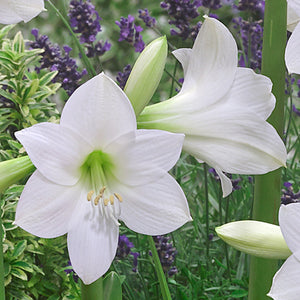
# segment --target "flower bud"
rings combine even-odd
[[[30,159],[28,156],[18,158],[0,162],[0,193],[2,192],[11,185],[15,183],[26,176],[32,173],[35,169],[35,168]]]
[[[126,94],[131,102],[134,110],[137,117],[148,103],[153,95],[160,81],[165,65],[167,54],[167,41],[165,36],[153,40],[142,52],[135,63],[126,84],[124,90]]]
[[[233,247],[248,254],[263,258],[278,259],[285,259],[292,254],[287,245],[284,239],[279,226],[259,221],[248,220],[246,221],[238,221],[225,224],[215,229],[220,238]]]

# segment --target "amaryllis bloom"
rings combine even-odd
[[[292,34],[288,40],[285,52],[285,60],[287,68],[290,73],[295,73],[300,74],[300,56],[299,52],[300,44],[300,27],[299,23],[300,19],[300,0],[288,0],[287,17],[287,28]]]
[[[40,12],[44,10],[44,0],[0,0],[0,24],[14,24],[22,21],[27,22],[38,15]]]
[[[286,157],[286,149],[275,129],[266,121],[275,106],[275,98],[271,92],[272,82],[266,77],[255,73],[250,69],[237,67],[238,52],[235,40],[229,31],[222,23],[215,19],[207,17],[200,30],[192,49],[180,49],[173,52],[184,68],[184,81],[181,91],[175,96],[165,101],[146,107],[138,119],[138,127],[162,129],[185,134],[183,149],[201,162],[206,162],[214,168],[220,177],[224,196],[231,194],[232,186],[230,179],[223,172],[242,174],[262,174],[273,170],[285,165]]]
[[[279,212],[279,222],[282,233],[287,244],[289,248],[293,253],[285,262],[279,270],[274,276],[272,286],[268,296],[276,300],[298,300],[300,293],[300,242],[299,228],[300,224],[300,203],[293,203],[286,205],[281,205]]]
[[[68,250],[73,268],[85,284],[90,284],[107,271],[116,253],[119,233],[119,220],[124,222],[129,228],[139,233],[150,235],[159,235],[173,231],[191,219],[187,202],[184,193],[176,181],[168,172],[173,166],[180,156],[184,135],[155,130],[137,130],[135,114],[126,95],[113,81],[102,73],[79,87],[72,95],[63,109],[60,124],[41,123],[17,132],[16,136],[25,148],[30,158],[37,169],[26,184],[17,207],[15,223],[25,230],[40,237],[49,238],[56,237],[67,233]]]

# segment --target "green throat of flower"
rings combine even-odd
[[[113,173],[115,166],[112,159],[109,154],[105,153],[100,150],[95,150],[89,154],[82,165],[80,169],[84,183],[88,188],[90,190],[87,194],[87,201],[89,201],[94,209],[98,207],[100,214],[112,219],[119,226],[118,219],[120,212],[120,204],[123,200],[120,194],[116,193],[111,193],[109,185],[109,179],[113,177]]]

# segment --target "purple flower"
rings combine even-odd
[[[86,55],[89,57],[99,56],[103,55],[103,54],[111,49],[111,44],[107,41],[106,40],[104,44],[103,41],[99,41],[94,45],[86,45],[87,51]]]
[[[31,48],[36,49],[44,49],[44,51],[41,55],[42,57],[40,61],[40,67],[36,67],[37,72],[41,72],[41,69],[48,69],[51,71],[58,71],[58,73],[54,79],[54,82],[58,82],[62,84],[62,88],[70,95],[72,94],[75,89],[79,86],[79,83],[83,75],[87,73],[85,69],[81,73],[77,71],[78,67],[76,61],[69,56],[70,52],[73,49],[68,46],[64,46],[64,55],[62,55],[61,50],[59,46],[50,42],[48,36],[44,35],[39,36],[37,29],[33,29],[32,33],[35,38],[35,41],[30,41],[28,44]]]
[[[219,9],[222,5],[221,6],[221,1],[219,0],[202,0],[202,6],[215,10]]]
[[[261,18],[263,18],[264,14],[265,5],[265,1],[263,0],[240,0],[237,6],[237,9],[241,11],[248,11],[253,13],[257,13],[260,17]]]
[[[85,46],[87,49],[86,55],[89,57],[100,56],[111,49],[111,44],[106,40],[104,44],[102,40],[94,44],[97,34],[102,31],[100,23],[101,19],[93,4],[88,0],[84,2],[81,0],[72,0],[70,3],[70,9],[68,15],[70,18],[70,23],[75,33],[79,33],[80,35],[79,39],[82,44],[86,44]]]
[[[134,248],[134,244],[131,242],[130,241],[126,235],[120,235],[119,238],[117,252],[116,257],[118,257],[120,259],[126,258],[129,254],[133,256],[133,272],[137,272],[137,268],[139,253],[137,252],[132,252],[131,249]]]
[[[177,266],[173,266],[175,258],[177,254],[177,250],[176,249],[170,241],[171,238],[168,236],[162,236],[158,235],[153,237],[160,261],[164,272],[171,276],[177,273],[178,271],[176,267]]]
[[[70,3],[70,9],[68,15],[70,18],[70,23],[75,33],[80,33],[80,43],[91,43],[95,41],[97,33],[101,31],[100,21],[101,19],[93,4],[88,0],[85,3],[81,0],[72,0]]]
[[[245,51],[241,54],[239,62],[239,66],[243,67],[248,66],[254,70],[261,69],[262,48],[263,28],[261,25],[262,24],[262,20],[251,22],[246,21],[239,17],[233,19],[234,27],[237,31],[237,33],[241,36],[243,49]]]
[[[154,27],[156,23],[156,19],[155,18],[150,16],[148,9],[141,9],[137,12],[139,12],[139,18],[143,20],[146,26],[152,28],[150,27]]]
[[[170,17],[169,24],[176,26],[177,30],[172,28],[170,31],[171,35],[176,35],[180,36],[184,40],[190,38],[195,39],[198,33],[201,26],[201,22],[199,22],[195,25],[191,25],[192,21],[199,16],[198,8],[203,4],[200,0],[167,0],[161,3],[161,7],[167,12]]]
[[[132,69],[130,64],[126,65],[123,69],[123,72],[118,72],[118,76],[116,78],[117,82],[118,82],[120,87],[122,88],[120,89],[124,89],[125,86]]]
[[[290,182],[286,182],[282,185],[284,185],[285,189],[282,189],[281,204],[282,204],[286,205],[291,203],[300,202],[300,191],[299,191],[296,193],[294,193],[292,184]]]
[[[140,34],[143,30],[143,28],[134,24],[134,18],[132,15],[128,15],[128,18],[121,17],[120,21],[119,21],[114,22],[119,26],[120,30],[120,36],[118,41],[126,41],[131,44],[135,47],[135,52],[142,52],[145,46],[141,34]]]

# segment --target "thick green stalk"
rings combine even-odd
[[[84,49],[75,33],[73,31],[67,20],[65,18],[56,7],[50,0],[49,0],[45,2],[47,3],[48,2],[51,7],[56,13],[60,18],[69,31],[73,39],[81,54],[82,58],[82,60],[87,70],[90,77],[96,76],[97,74],[94,68],[90,62],[88,58],[85,53]]]
[[[284,123],[285,78],[285,71],[284,54],[286,42],[287,5],[286,0],[266,0],[265,6],[264,30],[262,60],[262,73],[270,78],[273,83],[273,93],[276,98],[276,107],[268,121],[274,126],[278,133],[282,136]],[[281,189],[280,191],[281,168],[265,175],[256,176],[255,181],[253,215],[253,219],[276,224],[280,203]],[[249,300],[258,300],[271,299],[266,296],[271,286],[272,278],[278,267],[278,261],[251,257],[249,287]]]
[[[103,294],[104,296],[103,283],[103,279],[101,276],[100,278],[91,284],[87,285],[85,285],[82,281],[81,284],[81,299],[84,300],[104,300]]]
[[[160,286],[161,291],[163,298],[161,299],[166,300],[170,300],[172,299],[171,296],[166,279],[162,268],[160,260],[158,255],[157,250],[155,246],[155,243],[152,236],[148,236],[148,240],[150,248],[154,262],[157,275]]]

